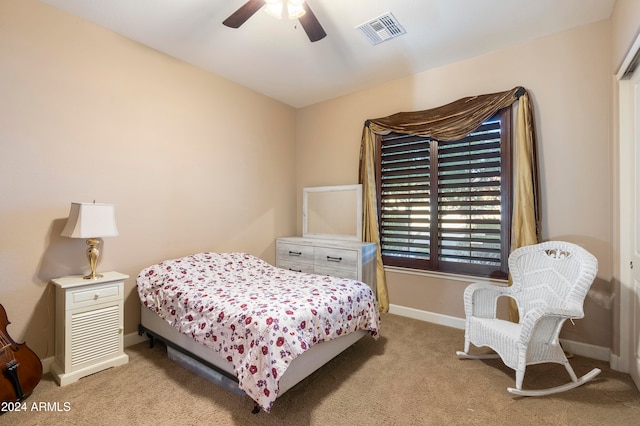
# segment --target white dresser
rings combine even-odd
[[[128,356],[123,349],[123,319],[124,281],[129,276],[116,272],[105,272],[103,277],[96,279],[85,279],[81,276],[62,277],[51,281],[56,287],[55,359],[51,369],[54,377],[61,387],[76,381],[80,378],[108,368],[128,363]]]
[[[376,269],[375,264],[376,244],[356,241],[307,238],[302,237],[285,237],[276,239],[276,266],[282,268],[296,271],[354,279],[361,281],[369,285],[376,295]]]

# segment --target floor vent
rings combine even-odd
[[[406,32],[393,15],[389,12],[370,21],[362,24],[355,28],[358,29],[366,36],[373,46],[383,42],[399,36],[406,33]]]

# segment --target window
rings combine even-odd
[[[506,107],[461,140],[453,141],[439,141],[425,137],[394,133],[378,136],[378,187],[380,240],[384,265],[498,278],[506,278],[511,228],[511,107]]]

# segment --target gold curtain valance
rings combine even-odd
[[[523,87],[517,87],[509,91],[491,94],[487,94],[463,98],[443,106],[427,110],[410,112],[401,112],[385,117],[367,120],[367,125],[375,133],[381,133],[396,132],[430,137],[442,141],[447,141],[460,139],[479,127],[483,122],[491,117],[498,111],[513,104],[521,96],[527,92]]]

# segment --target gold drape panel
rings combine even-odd
[[[540,234],[539,209],[538,176],[535,137],[535,128],[529,96],[526,92],[520,99],[518,106],[515,130],[515,148],[514,159],[515,181],[514,209],[512,219],[512,239],[511,244],[512,250],[521,247],[538,243]],[[519,317],[517,306],[514,300],[509,299],[509,319],[514,322],[519,322]]]
[[[379,241],[379,230],[378,226],[376,181],[375,172],[376,150],[375,144],[376,138],[366,127],[363,130],[360,157],[360,162],[359,181],[363,187],[363,240],[367,242],[372,242],[376,243],[376,286],[379,310],[382,312],[388,312],[389,308],[389,299],[387,290],[385,273],[381,253]]]
[[[535,147],[535,132],[531,105],[526,90],[520,86],[508,91],[463,98],[443,106],[427,110],[411,112],[402,112],[385,117],[367,120],[362,134],[360,164],[360,182],[363,186],[364,201],[363,206],[363,233],[365,241],[378,243],[377,276],[378,299],[382,310],[388,308],[389,304],[386,282],[379,244],[378,212],[375,169],[376,135],[394,132],[419,135],[445,141],[460,139],[477,128],[499,110],[511,105],[519,99],[518,114],[515,128],[517,149],[526,154],[518,156],[515,163],[516,186],[515,203],[513,214],[513,225],[518,224],[518,235],[513,234],[512,249],[531,243],[531,239],[520,238],[524,235],[533,235],[536,243],[538,231],[537,165]]]

